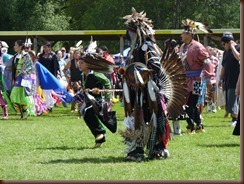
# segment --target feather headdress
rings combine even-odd
[[[84,41],[80,40],[75,44],[75,46],[74,47],[70,47],[70,51],[80,51],[81,55],[85,54],[84,53],[82,42]]]
[[[90,43],[81,58],[85,61],[88,68],[88,69],[103,73],[111,73],[113,72],[113,68],[117,65],[115,65],[110,61],[111,58],[108,59],[108,58],[101,57],[96,51],[97,45],[96,41],[94,41],[91,39]]]
[[[125,20],[125,24],[129,30],[136,32],[138,34],[143,34],[144,37],[148,37],[149,38],[153,41],[155,42],[154,36],[155,32],[153,29],[153,27],[152,20],[151,20],[146,17],[146,13],[143,11],[139,13],[136,11],[134,7],[132,7],[132,11],[131,15],[127,15],[122,18]],[[138,35],[139,37],[143,35]]]
[[[212,30],[211,31],[208,27],[208,24],[194,21],[189,19],[185,19],[187,20],[182,20],[183,32],[191,33],[192,34],[196,34],[198,29],[199,30],[200,30],[206,33],[213,33]]]
[[[26,37],[26,39],[24,45],[26,47],[31,47],[32,43],[30,38]]]
[[[83,45],[81,45],[83,41],[81,40],[80,40],[76,43],[75,48],[75,50],[82,50],[83,49]]]

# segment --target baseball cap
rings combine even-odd
[[[230,32],[224,32],[222,37],[221,40],[221,41],[226,42],[230,42],[228,41],[234,40],[233,34]]]

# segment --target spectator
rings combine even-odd
[[[70,47],[69,54],[68,53],[68,57],[69,58],[65,59],[66,64],[67,63],[71,60],[75,58],[73,56],[75,48],[74,47]]]
[[[82,72],[79,69],[79,64],[78,66],[79,59],[82,54],[83,53],[79,50],[75,50],[73,55],[74,57],[74,59],[73,59],[67,63],[64,67],[63,72],[65,74],[68,81],[69,86],[70,86],[74,93],[76,93],[80,90],[81,86],[81,76]],[[77,101],[73,101],[71,104],[71,112],[75,111],[77,110],[76,105],[78,103]],[[69,74],[65,73],[69,70],[70,70],[70,72]]]
[[[63,71],[64,68],[67,63],[65,62],[67,61],[62,58],[62,53],[59,49],[56,53],[57,58],[59,65],[58,78],[64,82],[60,82],[65,85],[65,88],[67,84],[67,80]]]
[[[223,51],[221,50],[215,49],[217,50],[216,53],[216,57],[218,58],[219,62],[216,75],[217,77],[216,85],[217,89],[217,103],[218,109],[224,108],[225,106],[225,91],[218,85],[219,81],[219,77],[222,69],[222,65],[221,62],[222,64],[223,55]]]
[[[57,74],[59,70],[59,64],[57,60],[57,56],[52,52],[51,43],[47,41],[43,43],[43,51],[40,55],[39,53],[39,60],[38,58],[39,63],[41,63],[53,76],[57,78]],[[47,89],[43,89],[43,93],[46,100],[46,104],[49,111],[50,112],[52,112],[52,109],[55,103],[55,101],[52,96],[53,90]]]
[[[207,49],[209,51],[210,57],[211,62],[213,66],[213,73],[209,74],[208,74],[210,78],[208,87],[207,88],[207,112],[211,112],[216,113],[217,111],[216,105],[217,95],[216,79],[217,75],[217,70],[219,61],[217,57],[216,56],[216,51],[212,48],[208,46]]]
[[[115,64],[115,62],[113,56],[110,54],[108,49],[107,46],[103,45],[102,45],[98,47],[97,47],[96,51],[98,54],[100,56],[113,64]],[[114,72],[111,74],[105,74],[106,77],[107,75],[107,77],[113,85],[113,89],[115,87],[115,83],[116,77],[115,79],[115,74]],[[113,93],[113,98],[115,98],[115,93]]]
[[[224,32],[221,40],[225,51],[224,52],[223,56],[222,65],[223,66],[221,71],[220,76],[219,86],[222,86],[224,88],[226,97],[226,112],[225,116],[226,118],[230,112],[232,118],[231,125],[231,126],[235,126],[237,122],[238,113],[239,109],[239,98],[235,93],[236,86],[238,78],[240,71],[240,45],[235,42],[232,33],[228,32]]]
[[[203,112],[203,111],[205,104],[206,98],[207,86],[209,86],[210,81],[210,77],[205,70],[204,68],[203,70],[200,77],[201,77],[201,81],[202,85],[201,91],[198,98],[197,106],[199,110],[200,115],[200,119],[202,120],[204,119],[202,114]]]
[[[69,54],[66,52],[66,48],[64,47],[61,48],[62,55],[62,59],[66,60],[67,59],[69,58]]]
[[[125,67],[125,61],[123,55],[120,55],[118,59],[118,62],[117,60],[115,64],[120,67]]]
[[[51,43],[49,42],[45,42],[43,45],[43,51],[39,56],[39,57],[38,61],[45,67],[46,67],[56,78],[59,70],[59,64],[57,60],[57,58],[55,54],[55,53],[52,52]]]

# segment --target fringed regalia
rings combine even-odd
[[[183,31],[182,32],[182,41],[184,42],[181,46],[179,50],[179,56],[185,55],[185,59],[183,59],[183,64],[185,69],[187,85],[188,87],[188,92],[186,106],[187,104],[186,110],[185,110],[188,117],[186,118],[187,124],[187,133],[193,134],[196,133],[205,132],[204,127],[201,120],[200,115],[199,109],[197,107],[197,101],[201,93],[202,87],[202,74],[205,69],[205,73],[213,73],[213,66],[209,58],[209,53],[205,47],[198,41],[194,40],[194,35],[198,36],[197,35],[197,31],[198,29],[207,33],[213,33],[208,27],[207,23],[196,22],[187,18],[186,20],[182,20]]]
[[[144,160],[144,150],[146,147],[148,159],[154,159],[169,158],[169,153],[167,147],[170,136],[170,125],[168,119],[169,114],[173,118],[179,116],[182,111],[182,106],[185,101],[185,97],[187,93],[186,86],[185,77],[182,64],[173,46],[170,40],[167,44],[166,50],[163,53],[156,43],[154,36],[152,21],[146,18],[146,13],[143,12],[139,13],[132,7],[132,14],[124,17],[127,28],[127,36],[131,43],[131,49],[128,55],[124,71],[119,71],[123,76],[124,107],[125,111],[125,118],[124,122],[126,129],[120,132],[128,147],[125,152],[127,155],[125,159],[127,161],[140,161]]]
[[[13,67],[12,79],[14,82],[10,96],[11,101],[16,109],[16,111],[20,111],[21,115],[21,119],[26,119],[28,115],[28,114],[27,110],[30,103],[28,96],[30,95],[30,90],[33,83],[32,78],[31,80],[30,75],[32,68],[32,61],[30,56],[27,52],[23,51],[18,55],[17,55],[13,61],[12,67]]]

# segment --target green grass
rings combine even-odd
[[[113,134],[107,130],[106,138],[107,142],[103,144],[101,148],[97,149],[91,149],[94,145],[94,139],[89,130],[82,119],[77,119],[77,115],[69,112],[70,106],[67,108],[61,107],[53,108],[53,112],[46,115],[35,117],[30,117],[26,120],[18,120],[19,115],[10,115],[9,120],[1,120],[0,125],[0,179],[3,180],[226,180],[241,180],[240,167],[240,137],[232,135],[233,127],[230,127],[230,118],[223,119],[224,111],[219,111],[215,114],[204,114],[204,121],[206,133],[190,135],[184,134],[186,122],[181,120],[182,136],[174,136],[170,142],[168,148],[171,155],[170,159],[136,163],[123,161],[124,155],[123,151],[126,147],[122,142],[121,136],[117,133]],[[124,129],[123,121],[124,115],[124,110],[119,104],[115,104],[114,108],[117,112],[118,124],[118,129]]]

